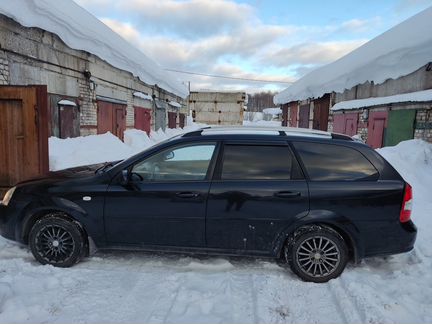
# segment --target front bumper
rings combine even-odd
[[[16,226],[16,218],[15,216],[17,212],[16,208],[12,203],[7,206],[0,204],[0,235],[5,238],[12,240],[16,240],[16,232],[15,234]]]

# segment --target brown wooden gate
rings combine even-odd
[[[137,129],[143,130],[144,131],[148,133],[146,134],[150,134],[151,126],[151,109],[147,109],[142,107],[134,106],[134,127]]]
[[[48,125],[47,102],[47,88],[44,84],[40,86],[0,86],[0,196],[2,197],[5,189],[12,186],[21,181],[43,175],[48,172],[49,168],[48,159]]]
[[[309,128],[309,121],[310,105],[308,104],[304,105],[301,105],[300,107],[299,114],[299,118],[298,127],[303,128]]]
[[[289,103],[290,111],[289,126],[292,127],[298,127],[298,108],[299,106],[297,101],[294,101]],[[309,118],[308,116],[307,119]]]
[[[176,128],[177,126],[177,113],[175,112],[168,112],[168,128]]]
[[[314,100],[314,108],[313,125],[313,129],[321,130],[323,131],[327,131],[328,127],[329,105],[330,107],[330,95],[325,95],[321,98],[317,99]]]
[[[368,132],[367,143],[373,148],[379,148],[383,146],[384,134],[387,126],[387,122],[388,112],[386,111],[379,112],[369,112],[369,119]]]
[[[100,100],[97,100],[98,111],[97,132],[99,134],[110,132],[122,140],[126,126],[125,115],[126,117],[126,105],[124,104],[117,103]]]
[[[288,120],[289,104],[284,104],[281,106],[282,114],[282,126],[288,126]]]
[[[49,103],[48,108],[48,119],[49,129],[48,127],[49,136],[55,136],[61,138],[75,137],[80,136],[80,113],[79,108],[77,104],[77,98],[70,97],[54,94],[48,94],[48,99]],[[61,104],[62,100],[67,100],[75,104],[75,106],[67,104]]]

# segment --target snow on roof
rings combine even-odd
[[[188,94],[187,88],[168,72],[164,70],[156,63],[91,14],[71,0],[54,1],[40,0],[16,0],[12,1],[1,1],[0,6],[0,13],[9,17],[26,27],[37,27],[56,34],[71,48],[86,51],[99,57],[117,68],[128,71],[150,85],[156,84],[165,90],[183,98]]]
[[[64,100],[60,100],[57,104],[59,105],[70,106],[77,106],[75,102],[68,100],[62,99]]]
[[[274,108],[264,108],[263,111],[264,114],[268,114],[275,115],[282,114],[282,110],[280,108],[276,107]]]
[[[313,71],[297,81],[274,97],[274,104],[283,104],[295,100],[304,100],[308,98],[317,98],[327,93],[340,92],[367,81],[372,81],[378,84],[390,79],[394,79],[412,72],[432,61],[432,33],[428,32],[432,29],[432,6],[399,24],[334,62]]]
[[[152,101],[153,99],[153,97],[151,95],[145,94],[141,92],[134,92],[133,95],[135,97],[142,98],[140,99],[148,100]]]
[[[168,104],[176,108],[181,108],[181,104],[180,104],[177,102],[173,101],[169,101]]]
[[[423,102],[432,101],[432,89],[428,90],[395,95],[383,97],[376,97],[346,101],[343,101],[336,104],[331,108],[332,111],[343,110],[356,109],[366,107],[396,103],[405,102]]]

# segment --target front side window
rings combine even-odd
[[[132,176],[136,179],[137,177],[145,181],[196,181],[205,180],[207,173],[216,145],[215,143],[207,143],[203,144],[185,145],[167,149],[155,154],[141,162],[137,163],[132,169]]]
[[[380,176],[374,166],[358,151],[352,148],[340,145],[316,143],[300,142],[294,142],[294,146],[304,164],[311,181],[347,181],[370,180],[375,180]]]
[[[293,164],[293,157],[288,146],[241,145],[224,145],[223,161],[221,175],[221,180],[288,180],[292,178]]]

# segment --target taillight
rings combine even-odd
[[[411,219],[412,201],[413,197],[412,192],[412,188],[407,182],[405,185],[404,196],[402,204],[402,206],[400,214],[400,222],[407,222]]]

